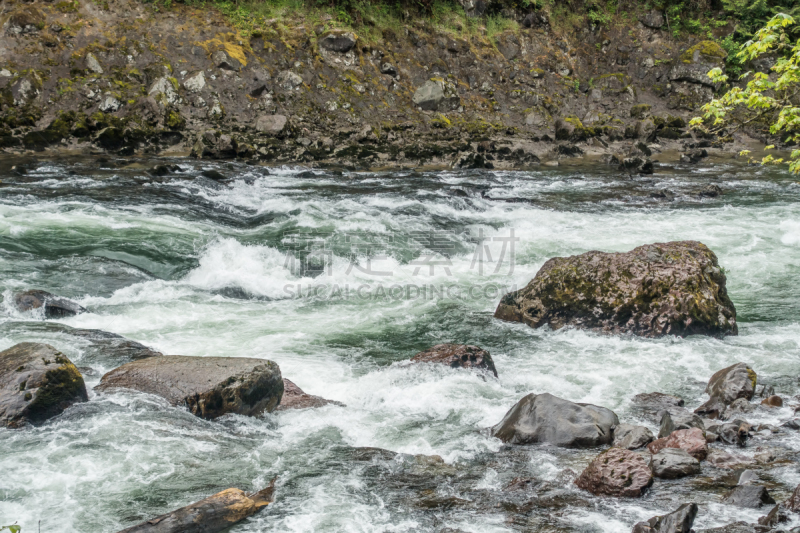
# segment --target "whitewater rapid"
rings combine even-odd
[[[13,291],[38,287],[76,300],[91,312],[56,322],[117,333],[171,355],[264,357],[278,363],[283,374],[308,392],[346,404],[249,418],[233,416],[205,422],[152,396],[134,393],[96,394],[40,428],[0,431],[0,525],[17,522],[30,531],[95,532],[115,531],[232,486],[257,491],[278,474],[277,501],[232,532],[437,531],[446,526],[472,532],[529,531],[627,532],[634,522],[670,511],[688,499],[702,504],[694,529],[756,519],[766,512],[722,506],[717,489],[671,490],[667,481],[640,500],[592,499],[563,480],[583,468],[596,451],[562,451],[534,446],[511,454],[485,432],[524,394],[545,392],[614,409],[623,421],[634,421],[629,402],[636,393],[658,391],[682,396],[691,408],[703,401],[703,386],[712,372],[738,361],[747,362],[786,399],[800,393],[797,374],[800,351],[800,186],[787,174],[722,162],[709,167],[658,167],[655,177],[622,179],[601,167],[588,166],[533,172],[456,172],[336,173],[298,169],[184,163],[181,174],[153,180],[140,165],[122,161],[104,168],[93,161],[42,162],[22,177],[7,169],[0,179],[0,285],[4,298],[0,323],[0,350],[23,341],[49,342],[94,373],[85,377],[90,388],[114,365],[87,354],[86,340],[36,327],[42,318],[18,313],[7,303]],[[647,242],[699,240],[715,251],[728,276],[728,291],[738,311],[739,337],[646,339],[605,336],[573,330],[552,331],[496,321],[492,314],[503,291],[524,286],[548,258],[593,250],[626,251]],[[382,448],[404,454],[438,455],[459,474],[431,490],[474,503],[430,510],[415,503],[422,490],[350,457],[355,447]],[[494,495],[518,475],[564,485],[560,513],[536,512],[512,520],[502,508],[476,504],[479,495]],[[407,362],[418,351],[442,341],[475,344],[491,351],[500,378]],[[800,483],[797,465],[775,466],[766,473],[776,500]],[[439,264],[418,264],[427,238],[439,239]],[[793,415],[789,406],[753,418],[756,422],[777,424]],[[222,187],[196,176],[213,167],[232,179]],[[800,452],[800,435],[788,434],[769,444]],[[316,239],[320,262],[303,266],[308,241]],[[696,195],[708,183],[718,184],[725,193],[714,200]],[[677,194],[674,202],[657,201],[650,194],[666,187]],[[373,270],[389,276],[364,273],[371,253]],[[483,247],[483,273],[475,251]],[[515,238],[512,261],[508,238]]]

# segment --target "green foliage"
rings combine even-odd
[[[8,530],[9,532],[10,533],[18,533],[21,531],[21,527],[17,525],[12,525],[8,526],[0,526],[0,532]]]
[[[800,92],[800,38],[792,45],[787,31],[794,27],[794,18],[785,14],[777,14],[764,27],[756,32],[753,39],[745,44],[737,54],[744,64],[768,53],[778,56],[770,70],[778,77],[773,82],[768,74],[762,72],[746,73],[740,78],[748,80],[744,87],[733,87],[726,93],[703,106],[704,117],[695,117],[690,123],[693,127],[709,132],[719,133],[732,124],[736,128],[751,124],[768,123],[770,134],[780,135],[784,142],[796,144],[800,142],[800,107],[795,96]],[[800,174],[800,150],[794,149],[788,161],[768,155],[761,160],[762,164],[778,164],[787,163],[793,173]],[[709,72],[709,76],[715,83],[727,83],[729,78],[718,67]]]

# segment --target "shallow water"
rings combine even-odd
[[[758,518],[768,510],[743,510],[722,504],[721,471],[705,464],[702,477],[681,481],[658,481],[644,499],[624,500],[591,497],[570,484],[598,450],[570,451],[542,446],[507,448],[486,433],[523,394],[545,392],[614,409],[623,421],[641,421],[629,405],[635,393],[657,391],[681,395],[692,409],[704,400],[703,384],[716,369],[744,360],[786,400],[797,394],[800,347],[800,185],[788,174],[721,161],[701,167],[657,166],[655,176],[627,179],[597,164],[527,172],[419,172],[355,173],[179,161],[181,173],[155,178],[145,170],[162,161],[68,160],[0,163],[0,350],[27,340],[50,342],[80,366],[93,368],[86,385],[95,386],[101,374],[121,364],[63,326],[115,332],[171,355],[267,357],[305,391],[347,404],[248,418],[230,415],[209,423],[151,396],[133,393],[90,394],[90,402],[74,406],[42,427],[13,431],[0,429],[0,524],[19,522],[23,531],[95,532],[115,531],[233,486],[257,491],[278,474],[277,502],[231,531],[438,531],[446,527],[472,532],[529,531],[618,532],[690,500],[701,505],[694,529]],[[738,312],[740,336],[721,340],[703,337],[651,339],[605,336],[573,330],[536,330],[491,318],[501,294],[528,282],[547,258],[592,250],[626,251],[644,243],[698,239],[715,251],[728,274],[728,290]],[[406,362],[417,352],[441,341],[476,344],[492,352],[500,378]],[[7,302],[13,291],[36,287],[75,299],[91,312],[57,322],[15,312]],[[757,470],[778,501],[800,483],[796,462]],[[792,460],[800,449],[800,434],[784,432],[734,452],[754,456],[759,446],[780,448]],[[542,483],[522,495],[501,491],[514,477],[534,477]],[[792,417],[792,407],[750,415],[754,422],[777,423]],[[711,182],[723,187],[722,197],[704,198],[697,193]],[[446,465],[421,465],[416,454],[441,455]],[[221,185],[198,175],[214,168],[230,179]],[[394,458],[358,451],[364,446],[404,453]],[[671,203],[650,196],[664,187],[676,193]]]

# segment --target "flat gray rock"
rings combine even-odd
[[[660,478],[669,479],[675,479],[692,475],[699,474],[701,470],[700,462],[683,449],[677,448],[664,448],[651,457],[650,466],[655,476]]]

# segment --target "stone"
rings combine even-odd
[[[705,187],[701,190],[699,194],[701,197],[705,197],[712,198],[720,196],[722,194],[722,190],[719,186],[714,184],[710,184]]]
[[[424,110],[434,111],[438,109],[439,105],[444,99],[444,91],[441,83],[431,80],[429,80],[416,90],[412,98],[413,104]]]
[[[732,404],[736,399],[743,398],[749,402],[753,398],[757,381],[757,375],[746,363],[738,363],[718,371],[710,378],[705,391],[710,396],[709,400],[695,410],[697,414],[711,419],[718,418],[724,413],[726,407]]]
[[[670,70],[668,77],[670,81],[685,81],[691,83],[704,85],[717,91],[722,84],[713,82],[707,73],[714,68],[720,68],[724,70],[727,53],[720,45],[713,41],[707,40],[696,44],[683,52]]]
[[[299,86],[303,84],[303,80],[301,76],[289,70],[285,70],[280,72],[276,77],[276,81],[279,87],[287,91],[292,90]]]
[[[682,163],[691,164],[695,164],[700,162],[704,158],[708,157],[708,152],[704,149],[693,149],[681,154],[680,161]]]
[[[112,113],[118,111],[122,104],[118,99],[111,95],[106,95],[101,102],[99,106],[99,110],[105,113]]]
[[[766,504],[774,504],[776,503],[769,494],[766,488],[762,486],[749,483],[743,485],[739,485],[732,490],[723,498],[722,503],[747,508],[760,508]]]
[[[706,458],[707,462],[718,468],[731,469],[742,468],[756,463],[754,460],[748,457],[735,455],[720,449],[710,449]]]
[[[40,10],[33,6],[27,6],[14,10],[7,20],[7,34],[15,36],[32,34],[37,33],[43,28],[46,20],[44,14]]]
[[[255,124],[255,129],[260,133],[275,136],[281,134],[286,128],[288,120],[284,115],[262,115],[257,118]]]
[[[71,300],[57,296],[45,291],[39,290],[30,290],[14,294],[14,304],[17,310],[21,312],[26,312],[43,308],[45,318],[60,318],[72,316],[86,312],[86,309],[75,302]]]
[[[398,71],[396,67],[390,63],[383,63],[380,68],[380,72],[382,73],[396,78],[398,74]]]
[[[700,417],[685,409],[677,408],[673,408],[672,411],[665,410],[661,412],[660,428],[658,435],[659,438],[667,437],[675,431],[681,429],[698,428],[705,431],[704,423]]]
[[[25,342],[16,345],[0,353],[0,425],[11,428],[18,428],[28,424],[38,425],[59,414],[75,403],[88,401],[88,396],[83,378],[74,364],[62,353],[49,344]]]
[[[505,416],[502,421],[491,429],[492,435],[507,443],[514,444],[524,444],[545,443],[563,447],[590,447],[611,444],[613,428],[619,424],[617,416],[608,409],[588,404],[577,404],[545,393],[543,394],[529,394],[519,401]]]
[[[614,438],[612,446],[631,450],[641,448],[654,440],[654,436],[650,430],[643,426],[638,426],[627,424],[619,424],[614,430]]]
[[[647,447],[652,454],[656,454],[664,448],[681,448],[697,459],[701,461],[706,458],[708,452],[708,448],[706,440],[702,430],[698,428],[690,428],[692,429],[678,430],[674,431],[669,437],[664,438],[660,438],[650,443]]]
[[[692,533],[692,526],[698,511],[698,507],[696,503],[682,504],[678,509],[666,515],[654,517],[645,522],[640,522],[634,526],[632,533]]]
[[[104,70],[95,55],[90,52],[86,54],[84,61],[86,68],[90,71],[97,74],[103,74]]]
[[[21,77],[14,82],[11,86],[11,95],[15,106],[20,107],[26,105],[40,96],[42,88],[42,79],[34,72]]]
[[[177,105],[181,100],[176,88],[177,82],[173,85],[174,78],[160,77],[151,86],[147,94],[163,105]]]
[[[216,66],[218,68],[225,70],[236,72],[240,71],[242,67],[242,62],[222,50],[219,50],[212,55],[212,61]]]
[[[216,533],[228,529],[233,525],[258,512],[274,501],[274,478],[269,486],[261,491],[248,495],[240,489],[230,488],[177,510],[146,521],[123,530],[118,533]]]
[[[331,51],[341,53],[345,53],[351,50],[356,46],[357,38],[353,32],[333,32],[324,36],[318,41],[321,48]]]
[[[344,404],[306,393],[290,380],[283,378],[284,391],[280,403],[276,410],[280,411],[284,410],[312,408],[321,407],[329,404],[343,406]]]
[[[739,521],[725,526],[714,528],[697,530],[697,533],[763,533],[763,529],[756,529],[756,526],[747,523],[743,521]]]
[[[708,427],[708,431],[714,433],[721,442],[728,444],[744,447],[746,442],[749,437],[750,425],[743,421],[739,420],[733,422],[711,425]]]
[[[727,293],[725,273],[720,269],[716,255],[703,244],[695,241],[681,241],[640,246],[626,253],[588,252],[577,256],[552,258],[544,264],[531,282],[523,289],[507,294],[501,300],[493,316],[501,320],[521,322],[535,328],[550,325],[554,330],[567,326],[618,334],[629,333],[645,337],[700,334],[720,336],[737,334],[736,311]]]
[[[783,407],[783,401],[781,397],[776,395],[773,395],[765,398],[761,401],[761,405],[769,407]]]
[[[786,511],[783,505],[779,504],[773,507],[767,515],[763,516],[758,519],[758,524],[770,527],[771,528],[776,528],[778,524],[787,522],[789,520],[789,516]]]
[[[675,479],[692,475],[700,474],[700,462],[686,451],[679,448],[664,448],[652,456],[650,463],[650,467],[656,477],[667,479]]]
[[[143,359],[126,364],[104,375],[95,390],[106,391],[117,389],[129,389],[164,397],[171,405],[185,405],[196,416],[207,419],[211,419],[230,413],[252,416],[274,411],[279,404],[283,393],[283,382],[278,365],[271,361],[251,358],[231,357],[198,357],[170,355]]]
[[[410,361],[420,363],[433,363],[444,364],[454,368],[465,368],[486,370],[492,373],[497,377],[497,372],[493,361],[488,351],[472,345],[452,344],[439,344],[415,355]]]
[[[203,90],[206,86],[206,82],[205,75],[203,71],[198,71],[188,75],[184,80],[183,85],[186,90],[192,93],[197,93]]]
[[[638,19],[642,22],[642,24],[648,28],[657,29],[661,28],[665,23],[665,19],[663,14],[660,10],[652,9]]]
[[[635,157],[627,157],[622,160],[619,166],[619,170],[630,175],[639,174],[654,174],[654,166],[652,162],[649,158]]]
[[[621,497],[641,497],[653,481],[653,475],[643,458],[637,453],[619,448],[612,448],[598,455],[580,475],[575,482],[578,487],[595,495],[603,495]]]

